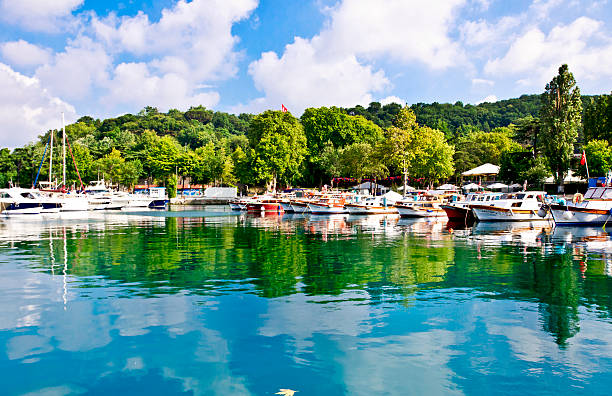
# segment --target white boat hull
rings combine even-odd
[[[421,208],[414,206],[416,207],[396,207],[401,217],[422,218],[442,217],[446,217],[445,211],[439,208]]]
[[[347,212],[354,215],[387,214],[398,214],[398,209],[394,207],[375,206],[353,205],[346,205],[345,207]]]
[[[491,206],[486,208],[481,206],[477,207],[472,206],[472,210],[475,217],[478,221],[544,221],[549,219],[549,216],[543,218],[538,215],[537,210],[516,209],[516,210]]]
[[[308,205],[309,212],[313,214],[344,214],[348,212],[343,208],[345,207],[336,206],[320,205],[312,203]]]
[[[552,209],[551,211],[553,219],[557,225],[602,225],[608,223],[612,224],[612,215],[610,211],[600,210],[589,210],[589,211],[572,208],[567,208],[563,209]]]
[[[294,213],[307,213],[309,210],[308,205],[301,205],[291,204],[291,206],[293,210]]]

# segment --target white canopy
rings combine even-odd
[[[479,185],[474,183],[469,183],[471,184],[464,185],[462,188],[462,189],[467,190],[474,190],[483,189],[483,187]]]
[[[457,190],[457,187],[455,185],[449,184],[445,184],[443,185],[438,187],[437,190]]]
[[[501,189],[508,188],[509,186],[505,184],[501,183],[497,182],[499,183],[494,183],[490,185],[487,186],[487,188],[492,189]]]
[[[516,183],[509,186],[511,188],[521,188],[524,186],[521,184]]]
[[[493,175],[497,175],[499,172],[500,167],[489,163],[484,164],[477,167],[462,173],[463,176],[478,176]]]
[[[415,188],[410,186],[406,186],[406,191],[412,191],[416,190]],[[401,187],[398,187],[398,191],[403,191],[404,187],[403,186],[399,186]]]
[[[389,191],[383,195],[387,200],[391,202],[395,202],[399,201],[403,199],[403,196],[393,191]]]

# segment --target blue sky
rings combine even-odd
[[[410,103],[434,101],[476,103],[541,92],[563,62],[568,64],[584,94],[611,93],[612,83],[612,0],[581,1],[577,0],[303,0],[126,0],[115,2],[100,0],[0,0],[0,146],[14,147],[26,143],[50,128],[59,127],[61,111],[70,122],[85,114],[102,118],[138,111],[148,105],[185,110],[199,104],[216,110],[257,113],[269,108],[278,109],[282,102],[298,117],[306,107],[367,105],[371,101]]]

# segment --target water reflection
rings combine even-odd
[[[612,344],[609,339],[612,292],[610,234],[596,228],[551,228],[547,223],[529,224],[478,225],[464,230],[448,228],[446,222],[397,219],[393,216],[224,215],[191,211],[187,217],[137,214],[103,214],[83,220],[62,219],[0,223],[0,297],[0,336],[5,346],[11,372],[33,379],[27,384],[9,383],[8,394],[60,389],[79,392],[94,388],[100,393],[129,389],[202,394],[267,394],[285,386],[311,394],[402,394],[407,386],[419,393],[473,393],[497,386],[488,377],[494,372],[509,384],[544,393],[551,392],[540,379],[558,380],[558,386],[581,386],[595,390],[611,378]],[[79,381],[68,381],[54,362],[68,358],[62,369],[79,373]]]

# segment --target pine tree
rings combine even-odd
[[[558,185],[562,182],[570,166],[570,161],[574,150],[574,146],[581,123],[582,102],[580,92],[572,73],[568,71],[568,67],[565,63],[559,69],[559,73],[546,86],[546,90],[541,96],[542,103],[541,114],[541,132],[543,144],[543,151],[550,169]]]

